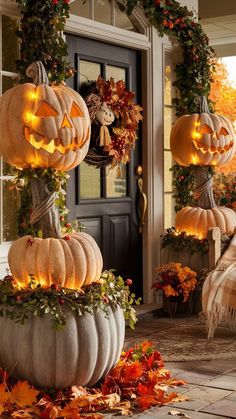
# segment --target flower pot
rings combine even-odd
[[[176,316],[178,305],[178,300],[170,297],[171,298],[167,298],[164,294],[163,296],[163,308],[164,312],[168,313],[168,315],[172,318],[174,318]]]
[[[8,318],[0,317],[0,328],[1,332],[0,347],[0,366],[12,374],[13,379],[27,380],[37,386],[63,388],[73,385],[92,386],[100,379],[117,363],[123,346],[125,326],[123,311],[119,307],[114,309],[109,306],[107,308],[108,316],[102,311],[96,311],[92,314],[86,313],[79,315],[70,311],[66,311],[67,321],[62,331],[57,331],[52,328],[52,322],[49,315],[40,318],[33,315],[22,324],[18,324]]]

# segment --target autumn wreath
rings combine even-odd
[[[81,88],[80,94],[83,96],[88,107],[91,120],[91,141],[89,151],[85,159],[86,162],[99,168],[109,165],[113,168],[120,163],[126,164],[131,159],[131,151],[134,149],[137,138],[137,130],[139,121],[143,119],[141,113],[142,108],[134,102],[134,92],[126,90],[125,82],[121,80],[115,82],[113,78],[107,81],[99,76],[97,80],[84,84]]]

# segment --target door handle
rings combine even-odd
[[[143,172],[142,166],[137,166],[136,169],[136,173],[138,176],[137,182],[138,188],[138,208],[139,222],[139,226],[138,230],[139,234],[142,234],[144,225],[145,225],[144,220],[147,208],[147,197],[143,190],[143,185],[142,170]]]

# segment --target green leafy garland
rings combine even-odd
[[[174,251],[178,251],[183,252],[184,250],[188,250],[191,254],[198,253],[205,254],[208,252],[209,248],[208,240],[206,239],[200,239],[197,237],[193,235],[189,235],[185,232],[177,233],[174,227],[170,228],[168,228],[165,233],[161,236],[162,238],[162,248],[164,248],[168,246],[171,246]]]
[[[176,79],[173,84],[176,88],[179,96],[173,100],[176,106],[176,115],[178,116],[189,113],[195,113],[199,105],[199,97],[204,96],[208,96],[210,91],[211,75],[212,66],[211,61],[214,55],[214,51],[209,45],[209,41],[200,24],[192,12],[185,7],[181,6],[176,0],[127,0],[127,11],[129,15],[137,4],[141,4],[150,22],[158,31],[161,36],[165,35],[170,35],[175,37],[182,48],[183,54],[183,61],[175,67]],[[212,109],[212,102],[209,107]]]
[[[48,74],[50,82],[55,82],[59,83],[68,78],[73,74],[73,69],[71,69],[67,58],[67,46],[62,37],[62,33],[65,26],[66,20],[69,16],[69,0],[15,0],[21,11],[22,15],[20,22],[20,28],[16,33],[20,40],[20,59],[16,61],[18,71],[20,75],[20,82],[23,83],[29,81],[25,75],[26,69],[31,63],[39,60],[43,63]]]
[[[46,315],[50,316],[55,330],[62,330],[66,323],[66,311],[69,310],[80,316],[86,313],[92,314],[97,310],[101,310],[108,316],[108,306],[115,308],[119,306],[124,311],[124,316],[131,328],[133,328],[137,320],[135,310],[131,304],[140,304],[140,299],[135,299],[135,295],[130,292],[129,286],[132,282],[129,278],[124,282],[120,276],[115,276],[112,271],[105,271],[101,277],[101,284],[95,283],[81,288],[81,290],[73,290],[65,288],[61,288],[56,284],[52,284],[50,288],[44,288],[39,285],[36,286],[33,277],[27,288],[20,289],[11,276],[5,277],[0,284],[0,316],[9,318],[18,323],[22,324],[33,316],[42,318]]]

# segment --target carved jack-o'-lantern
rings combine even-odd
[[[41,63],[34,63],[32,68],[30,65],[27,75],[31,75],[38,77],[35,81],[36,85],[28,83],[20,85],[6,91],[1,99],[0,106],[0,153],[8,163],[14,166],[23,168],[30,167],[51,167],[61,170],[67,170],[71,169],[80,163],[83,159],[88,151],[90,135],[90,120],[87,108],[85,102],[79,94],[65,85],[49,86],[45,71]],[[37,68],[35,72],[35,64]]]
[[[170,142],[171,150],[174,160],[181,165],[186,166],[193,164],[201,166],[208,165],[222,165],[231,160],[234,155],[236,145],[234,131],[232,124],[226,117],[205,112],[199,114],[185,115],[177,119],[172,128]]]

